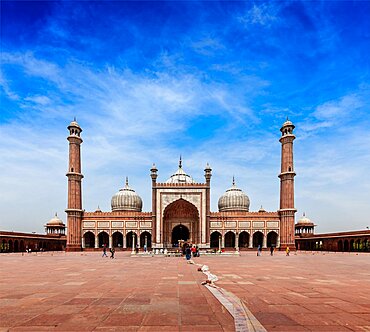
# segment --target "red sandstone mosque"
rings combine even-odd
[[[67,228],[67,251],[77,251],[106,246],[110,247],[133,248],[137,246],[156,249],[171,248],[179,244],[181,240],[188,241],[202,249],[217,248],[233,248],[237,249],[275,246],[280,249],[295,248],[295,226],[294,185],[293,142],[295,138],[293,131],[295,127],[289,119],[282,125],[280,141],[281,146],[280,209],[271,213],[261,209],[254,212],[249,211],[250,202],[248,196],[236,186],[234,179],[231,187],[218,199],[218,212],[211,212],[210,207],[210,197],[212,170],[208,163],[204,170],[204,182],[198,183],[184,171],[181,158],[176,172],[163,182],[157,182],[157,169],[154,163],[151,169],[152,195],[152,212],[142,212],[142,200],[130,186],[127,179],[124,188],[120,189],[111,199],[111,212],[103,212],[99,209],[94,212],[86,212],[82,206],[82,185],[81,154],[80,150],[82,141],[81,135],[82,129],[76,121],[72,121],[68,127],[69,154],[68,187]]]
[[[232,249],[239,250],[273,246],[282,250],[288,246],[292,249],[304,250],[343,251],[370,251],[370,230],[315,234],[314,230],[315,224],[304,215],[295,225],[294,186],[293,143],[295,137],[293,133],[294,125],[288,119],[280,129],[281,157],[280,190],[280,209],[275,212],[268,212],[262,209],[255,212],[249,212],[250,202],[248,196],[236,186],[234,179],[231,186],[218,200],[218,212],[210,212],[210,195],[212,171],[208,163],[204,170],[205,183],[197,183],[183,169],[181,157],[177,171],[164,182],[157,182],[157,169],[154,164],[151,169],[152,191],[152,212],[142,212],[142,200],[130,186],[127,178],[124,188],[120,189],[111,199],[112,212],[103,212],[99,209],[94,212],[86,212],[82,207],[82,180],[80,147],[82,142],[81,134],[82,130],[76,121],[72,121],[68,127],[69,154],[67,223],[68,233],[66,242],[64,222],[56,215],[45,225],[46,234],[42,234],[0,231],[0,252],[64,250],[65,248],[69,251],[96,250],[104,245],[124,249],[133,249],[137,246],[155,249],[173,248],[182,240],[191,242],[202,249]]]

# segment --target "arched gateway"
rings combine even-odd
[[[180,240],[187,241],[193,243],[199,243],[199,214],[197,208],[192,204],[184,199],[181,198],[168,205],[164,211],[163,218],[163,238],[165,247],[170,247],[177,246]]]

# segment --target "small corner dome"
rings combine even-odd
[[[55,215],[52,219],[51,218],[47,224],[48,226],[51,225],[59,225],[64,226],[64,224],[62,220],[57,216],[57,213],[55,213]]]
[[[235,181],[233,177],[233,180],[232,187],[227,190],[226,191],[219,199],[218,204],[218,208],[220,212],[227,211],[244,211],[248,212],[249,211],[250,201],[248,196],[240,189],[235,185]]]
[[[128,183],[128,179],[126,177],[126,183],[124,188],[119,190],[116,194],[112,197],[111,202],[112,211],[132,211],[141,212],[142,210],[142,200],[140,196],[134,190],[130,188]]]
[[[180,156],[179,166],[178,170],[165,182],[168,183],[195,183],[194,179],[189,175],[185,173],[185,172],[182,167],[182,160]]]
[[[297,224],[305,224],[305,225],[309,224],[313,224],[313,223],[310,219],[305,216],[305,213],[303,213],[303,216],[298,220]]]
[[[81,128],[77,122],[75,118],[72,122],[71,120],[71,122],[68,127],[68,128],[72,127],[76,127],[81,129]]]

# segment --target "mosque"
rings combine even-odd
[[[68,127],[69,133],[69,168],[66,175],[68,179],[67,234],[67,251],[92,250],[103,246],[127,249],[132,249],[137,246],[155,249],[172,248],[178,246],[180,241],[187,241],[202,249],[219,248],[249,249],[260,246],[264,248],[272,246],[282,249],[295,247],[295,234],[294,179],[295,175],[293,161],[293,142],[295,138],[293,131],[295,127],[289,119],[282,125],[280,141],[281,146],[280,199],[280,209],[269,213],[262,208],[258,211],[249,211],[250,199],[236,184],[234,180],[231,186],[218,200],[218,212],[211,212],[210,204],[212,168],[207,164],[204,170],[204,182],[196,183],[191,176],[185,172],[180,158],[177,171],[164,182],[157,182],[157,168],[154,163],[150,171],[152,190],[152,212],[142,212],[142,199],[130,186],[127,179],[124,187],[111,198],[111,212],[104,212],[99,209],[93,212],[86,212],[82,206],[82,181],[81,158],[82,128],[74,119]]]

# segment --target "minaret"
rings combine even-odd
[[[209,242],[210,236],[210,188],[211,190],[210,185],[212,174],[212,170],[208,162],[204,170],[205,173],[204,174],[206,182],[206,235],[206,244],[209,245],[208,240]]]
[[[293,131],[295,127],[292,122],[287,119],[280,130],[282,134],[280,141],[282,145],[281,160],[281,172],[279,176],[280,180],[280,207],[279,211],[280,217],[280,248],[284,250],[287,246],[291,249],[295,249],[295,214],[296,210],[294,206],[294,178],[296,174],[294,171],[293,158],[293,142],[295,138]]]
[[[156,216],[157,202],[157,195],[156,182],[158,175],[157,173],[158,171],[155,164],[153,163],[151,170],[152,186],[152,236],[152,246],[155,247],[157,243],[160,239],[157,236],[157,220]]]
[[[83,141],[80,137],[82,130],[76,121],[76,119],[73,120],[68,127],[69,135],[67,139],[69,142],[69,168],[66,175],[68,178],[68,205],[66,210],[67,216],[67,227],[68,231],[67,236],[67,251],[81,251],[82,249],[81,227],[83,211],[82,208],[82,192],[81,183],[83,176],[81,172],[81,165],[80,146]]]

